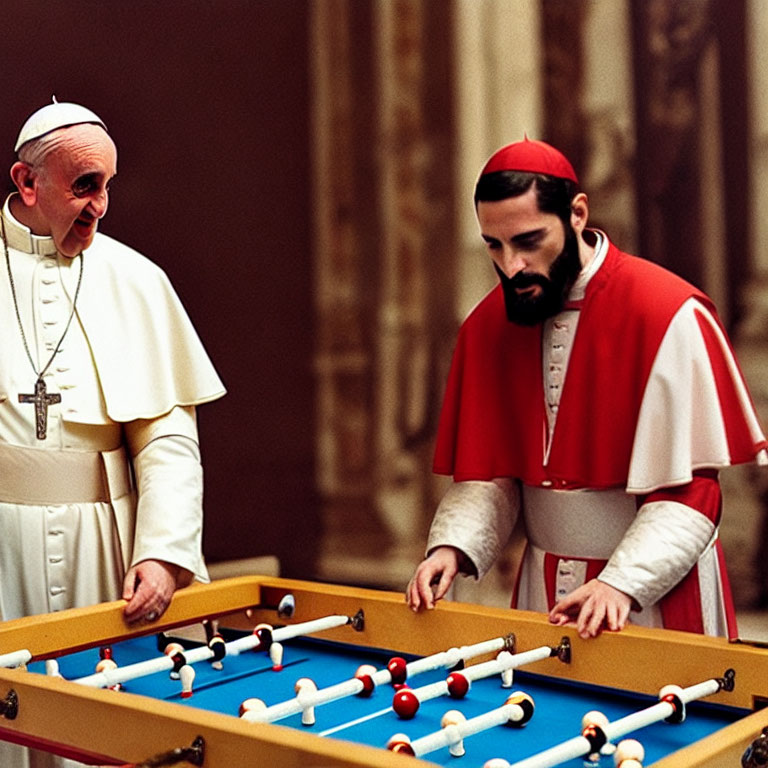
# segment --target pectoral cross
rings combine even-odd
[[[61,402],[61,394],[47,394],[46,384],[41,377],[36,381],[34,394],[18,394],[19,403],[34,403],[36,420],[36,438],[43,441],[46,437],[47,431],[47,424],[48,406],[54,404]]]

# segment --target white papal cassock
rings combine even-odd
[[[11,215],[7,200],[3,212],[11,277],[3,257],[0,274],[0,484],[0,620],[119,599],[125,570],[146,558],[167,561],[186,569],[198,580],[208,580],[201,550],[202,518],[202,476],[194,406],[224,395],[224,389],[177,297],[163,272],[139,253],[98,232],[91,246],[74,260],[58,255],[52,238],[34,236]],[[35,370],[39,372],[52,356],[69,320],[82,262],[82,282],[72,322],[43,377],[49,394],[60,394],[61,402],[47,406],[47,437],[36,439],[35,404],[19,401],[19,394],[33,394],[37,377],[25,349],[11,291],[12,278],[17,297],[19,316]],[[9,768],[25,768],[27,756],[9,745],[0,745],[0,765]],[[31,753],[31,766],[51,765],[48,756]]]

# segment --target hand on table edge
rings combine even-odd
[[[429,554],[418,566],[406,589],[406,601],[414,612],[425,609],[430,610],[434,608],[436,602],[444,597],[458,572],[466,570],[465,564],[468,560],[462,551],[452,546],[443,545],[435,548]]]
[[[627,594],[597,579],[592,579],[574,590],[556,603],[549,613],[549,621],[559,626],[575,623],[579,635],[583,638],[597,637],[604,629],[618,632],[626,626],[634,600]]]
[[[124,611],[124,619],[130,624],[143,620],[149,622],[155,621],[162,616],[167,609],[176,589],[188,585],[192,579],[192,573],[175,564],[160,560],[147,559],[133,565],[127,572],[123,581],[122,598],[127,601]]]

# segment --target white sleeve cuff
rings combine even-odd
[[[668,501],[658,501],[643,505],[597,579],[629,595],[643,608],[655,603],[680,582],[697,562],[716,536],[716,526],[707,518],[696,510],[678,502]]]
[[[520,510],[520,489],[516,482],[506,477],[490,481],[467,481],[455,483],[449,488],[439,505],[431,526],[427,547],[427,554],[439,546],[452,546],[462,551],[474,566],[479,580],[486,574],[508,540]]]

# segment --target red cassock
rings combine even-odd
[[[654,263],[622,253],[610,243],[603,263],[586,286],[553,431],[549,433],[542,373],[542,326],[526,327],[507,322],[501,285],[494,288],[472,312],[460,330],[441,414],[434,464],[436,473],[453,475],[456,482],[507,477],[519,480],[527,488],[569,491],[622,489],[635,498],[638,507],[650,500],[668,499],[692,506],[717,524],[720,510],[717,469],[754,460],[767,447],[742,377],[710,299],[688,283]],[[702,632],[695,569],[660,601],[665,626]],[[703,360],[680,359],[680,372],[670,369],[670,327],[691,299]],[[703,416],[695,408],[699,389],[711,386],[717,413]],[[590,563],[587,578],[597,575],[606,561]]]

